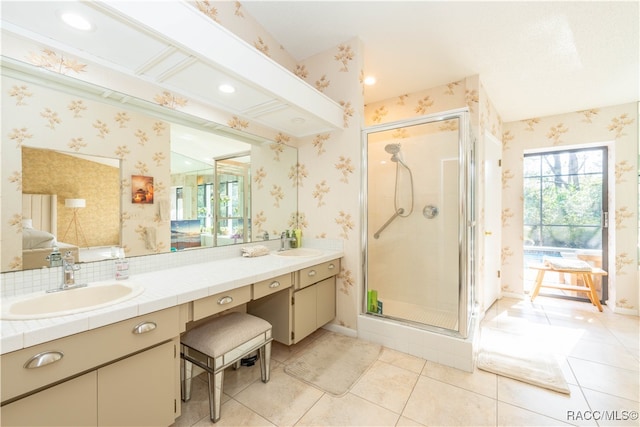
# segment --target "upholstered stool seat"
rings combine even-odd
[[[266,383],[270,377],[270,362],[272,335],[272,327],[270,323],[258,317],[244,313],[234,312],[214,318],[184,333],[181,338],[182,377],[181,396],[184,401],[190,400],[191,390],[191,379],[192,363],[207,371],[209,393],[210,415],[211,420],[217,422],[220,417],[221,400],[224,377],[224,370],[231,365],[237,365],[242,358],[257,350],[259,355],[261,371],[261,380]]]

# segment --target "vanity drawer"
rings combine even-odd
[[[334,260],[303,269],[298,271],[297,289],[301,289],[310,285],[318,282],[332,276],[337,275],[340,271],[340,259]]]
[[[166,309],[106,326],[5,354],[0,357],[2,402],[81,373],[89,371],[128,355],[179,336],[179,307]],[[26,368],[30,361],[32,368]]]
[[[243,287],[231,290],[193,301],[193,320],[195,321],[246,303],[251,300],[251,284]]]
[[[282,275],[272,279],[270,279],[255,283],[253,286],[253,299],[258,299],[271,294],[290,287],[292,286],[292,273],[287,273],[289,274]]]

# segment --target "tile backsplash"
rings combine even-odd
[[[273,239],[267,242],[255,242],[246,244],[184,251],[134,257],[128,258],[130,275],[142,274],[149,272],[235,257],[241,256],[241,247],[260,245],[266,246],[271,250],[277,250],[280,246],[280,239]],[[4,273],[0,274],[0,297],[8,297],[56,288],[60,285],[62,278],[62,267],[55,267]],[[76,274],[76,283],[86,283],[115,279],[115,258],[101,261],[82,263],[81,268]],[[305,238],[304,247],[332,250],[343,250],[343,241],[338,239],[319,239]]]

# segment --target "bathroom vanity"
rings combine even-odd
[[[11,342],[5,334],[7,324],[22,330],[24,343],[42,334],[38,329],[49,320],[58,326],[50,331],[52,339],[0,355],[2,402],[0,412],[3,425],[170,425],[180,414],[179,337],[191,324],[230,309],[245,310],[271,322],[275,339],[285,344],[295,343],[335,318],[336,276],[339,272],[341,251],[319,251],[316,257],[284,257],[272,254],[254,259],[233,258],[139,275],[134,280],[146,288],[143,294],[126,302],[104,309],[51,319],[24,321],[3,321],[3,342]],[[80,318],[87,321],[88,329],[79,333],[54,332],[56,330],[71,330],[69,326]],[[92,328],[92,316],[99,325],[110,312],[115,322]],[[230,272],[226,275],[214,274],[224,269]],[[190,285],[193,277],[204,277]],[[137,312],[135,316],[126,317],[125,313]]]

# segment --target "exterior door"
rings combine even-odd
[[[592,266],[607,269],[608,224],[607,165],[608,156],[606,147],[591,147],[577,149],[532,153],[525,154],[523,166],[524,172],[524,239],[525,269],[530,262],[544,262],[545,257],[579,260],[585,261]],[[574,275],[558,274],[550,279],[562,284],[583,285]],[[606,277],[598,278],[594,280],[601,303],[607,299]],[[573,298],[583,296],[570,291],[557,291],[552,295]]]

